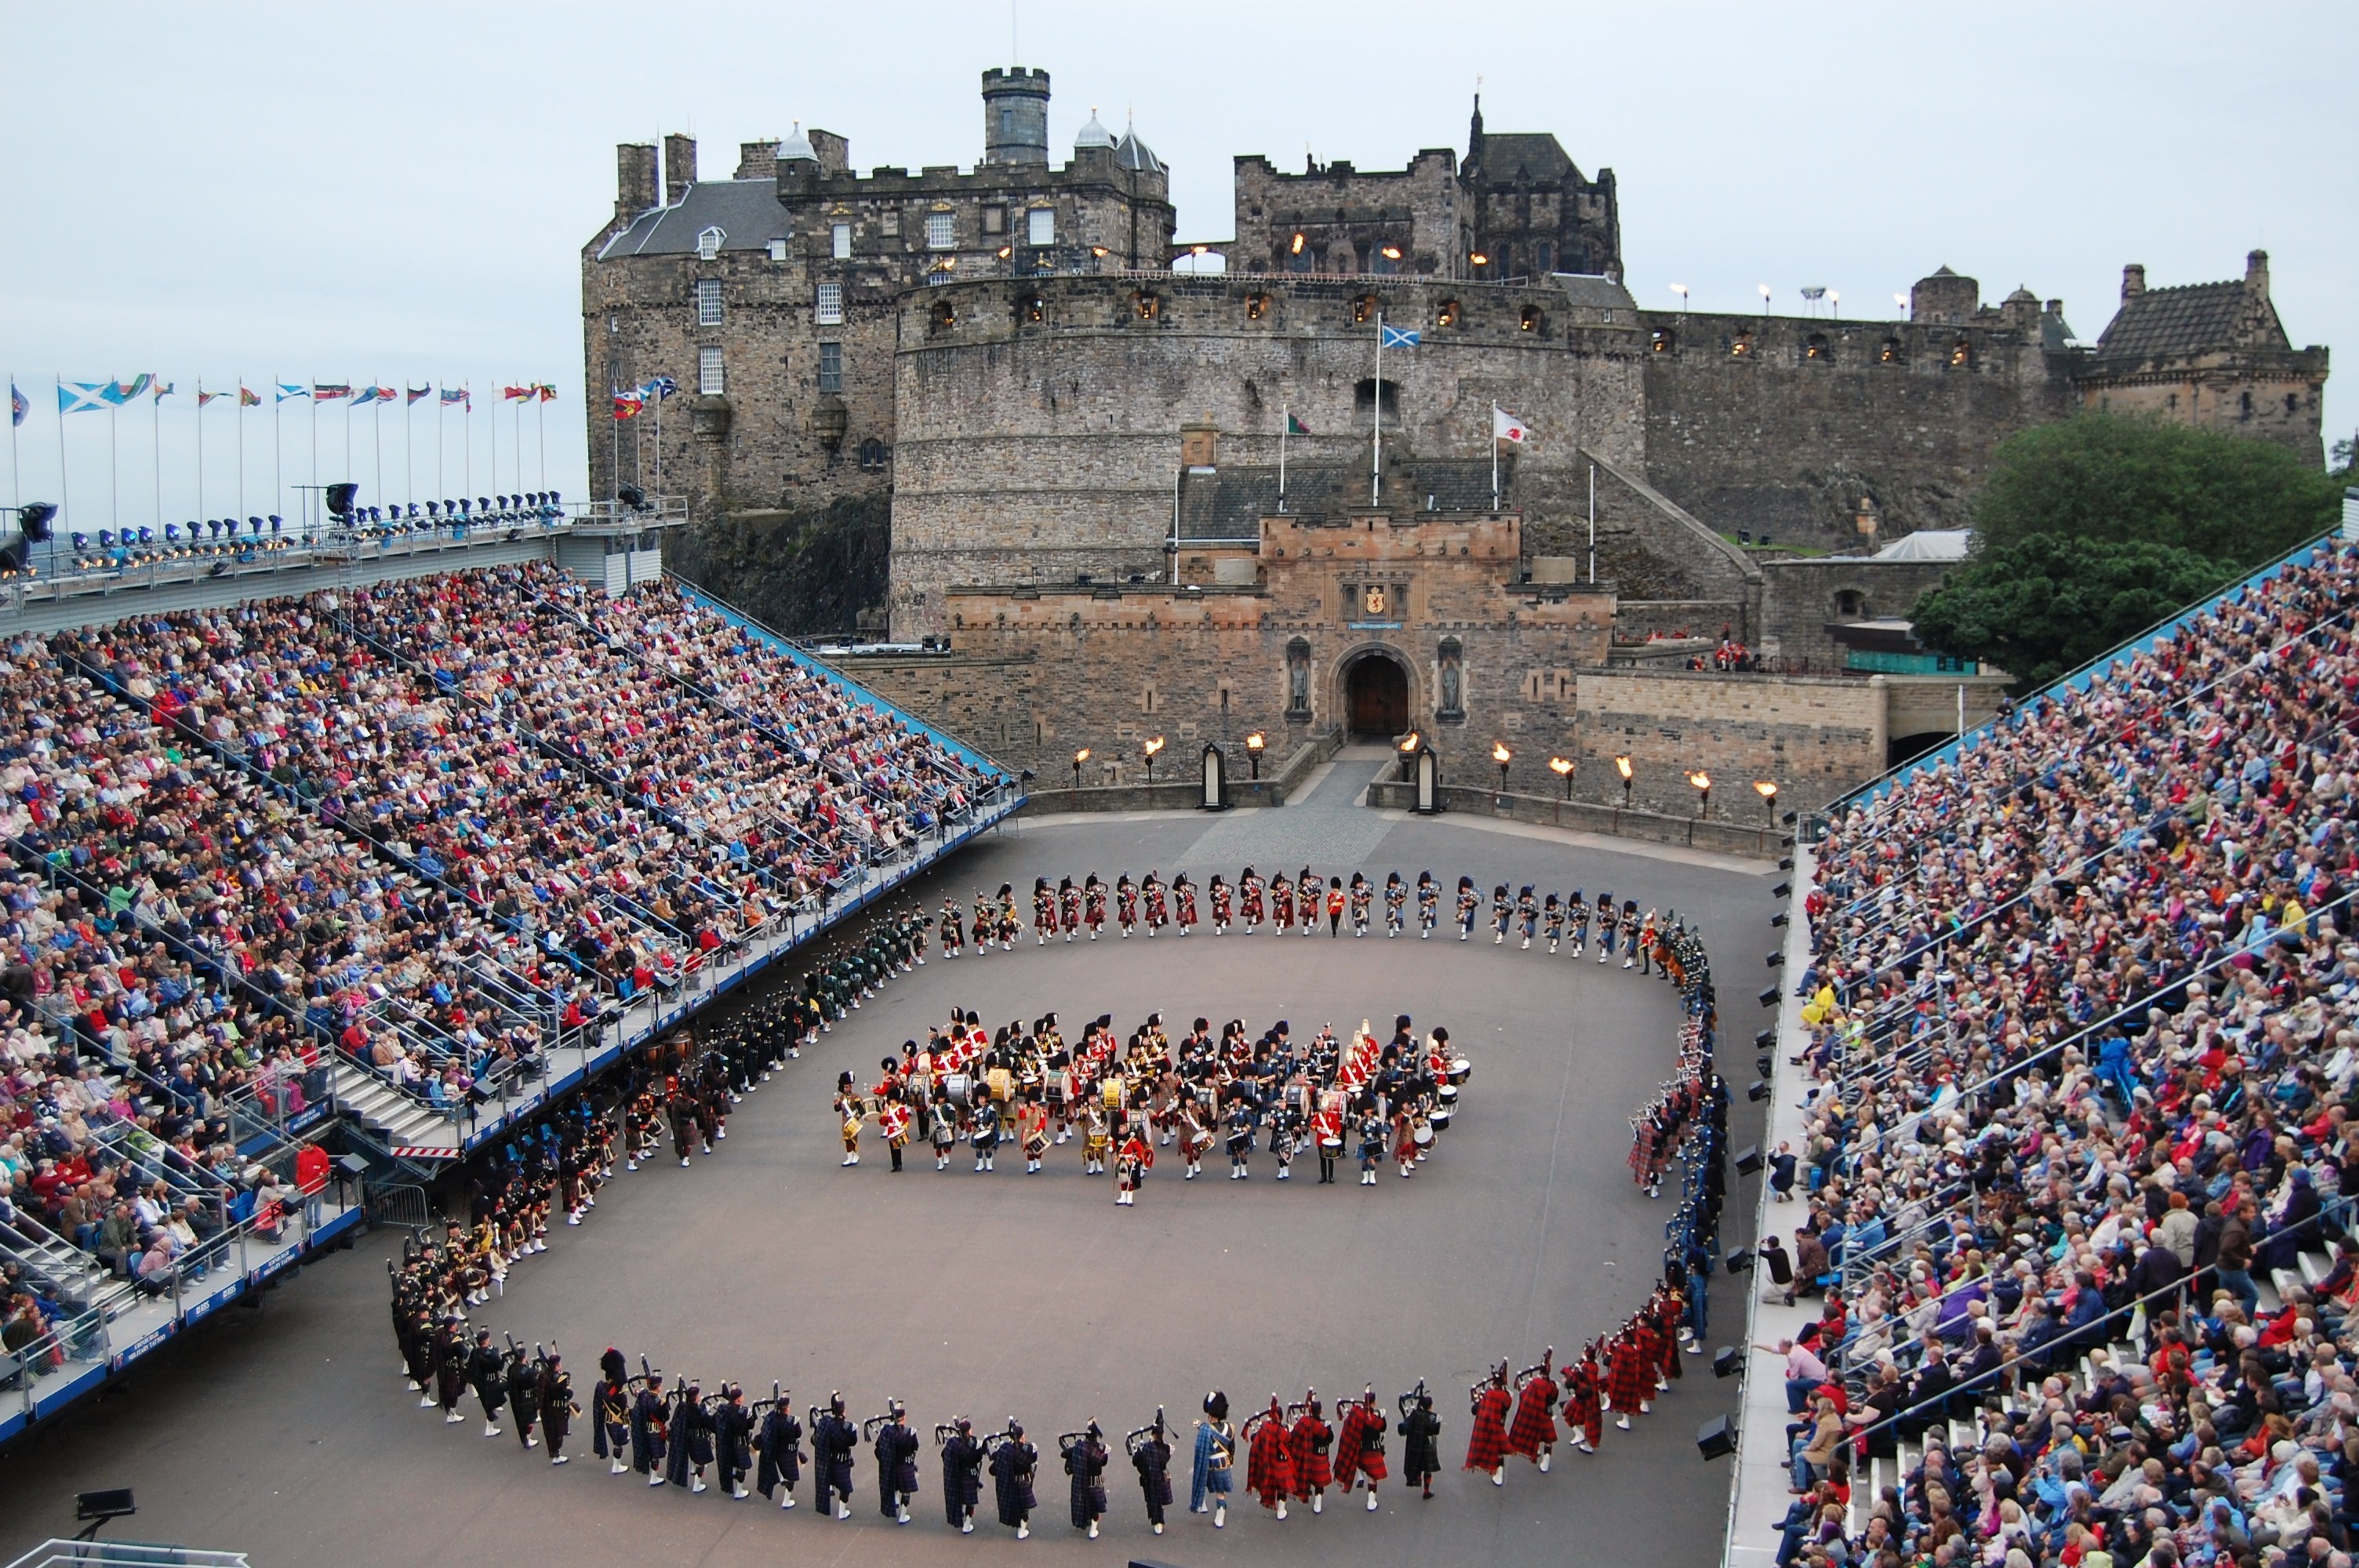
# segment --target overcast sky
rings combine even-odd
[[[708,177],[730,174],[740,141],[784,135],[795,119],[848,135],[855,168],[975,162],[982,145],[978,71],[1015,58],[1052,72],[1051,139],[1060,162],[1092,105],[1118,134],[1125,115],[1172,168],[1180,238],[1228,238],[1234,154],[1400,168],[1419,146],[1462,148],[1477,76],[1493,131],[1554,131],[1583,170],[1617,173],[1627,280],[1642,305],[1669,306],[1684,282],[1699,308],[1756,308],[1762,282],[1786,312],[1807,284],[1840,289],[1846,315],[1872,312],[1941,264],[1980,278],[1987,300],[2025,284],[2093,341],[2114,310],[2123,263],[2142,261],[2154,286],[2239,276],[2248,248],[2271,252],[2276,303],[2295,344],[2359,345],[2357,5],[1087,5],[1024,0],[1014,43],[1005,0],[957,5],[487,4],[156,5],[1,0],[0,361],[34,405],[17,437],[23,497],[56,497],[61,426],[50,381],[158,374],[177,389],[162,405],[64,419],[72,506],[85,527],[148,522],[171,519],[235,508],[236,400],[206,410],[205,494],[195,487],[195,384],[263,393],[245,417],[245,511],[271,511],[271,379],[473,387],[474,491],[539,487],[539,406],[523,421],[521,485],[511,416],[498,415],[496,476],[488,466],[497,386],[546,380],[561,391],[547,410],[547,483],[580,496],[584,435],[577,251],[612,209],[615,142],[692,131]],[[433,401],[409,413],[415,490],[402,481],[402,414],[351,414],[353,476],[377,500],[435,494]],[[286,404],[282,479],[311,478],[309,406]],[[2355,362],[2329,384],[2328,441],[2351,434]],[[321,416],[322,478],[343,477],[345,414]],[[448,419],[441,493],[459,493],[460,422]]]

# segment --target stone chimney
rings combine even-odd
[[[1180,428],[1181,464],[1189,468],[1212,468],[1217,465],[1218,427],[1208,423],[1183,425]]]
[[[2144,293],[2146,287],[2146,269],[2142,264],[2129,264],[2124,266],[2121,294],[2122,302],[2125,303]]]
[[[2256,249],[2248,253],[2245,286],[2247,295],[2260,300],[2267,300],[2269,297],[2270,287],[2268,256],[2265,250]]]
[[[837,134],[813,128],[808,135],[822,174],[840,177],[849,172],[848,137]]]
[[[772,179],[776,177],[777,158],[777,143],[774,140],[741,144],[741,157],[734,178],[740,180]]]
[[[664,138],[663,150],[665,205],[678,205],[697,179],[697,152],[695,139],[683,135],[670,134]]]
[[[615,220],[618,226],[628,224],[641,213],[658,204],[658,149],[651,144],[621,144],[617,146],[618,175]]]

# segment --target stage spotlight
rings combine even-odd
[[[352,512],[358,490],[357,484],[350,481],[342,481],[328,485],[325,492],[325,506],[329,513],[339,517],[348,517]]]
[[[37,543],[48,541],[52,537],[51,523],[58,511],[56,504],[44,502],[24,503],[17,511],[19,528],[27,541]]]

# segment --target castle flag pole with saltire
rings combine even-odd
[[[1311,434],[1308,427],[1289,408],[1282,411],[1279,470],[1278,474],[1277,510],[1281,514],[1286,511],[1287,444],[1288,436]]]
[[[1371,507],[1379,503],[1381,486],[1381,421],[1384,384],[1382,373],[1383,353],[1386,348],[1412,349],[1419,346],[1420,335],[1416,329],[1402,329],[1387,325],[1381,311],[1376,315],[1377,339],[1373,392],[1374,423],[1372,448]]]
[[[1500,510],[1499,442],[1507,441],[1521,445],[1530,441],[1529,427],[1519,417],[1506,411],[1495,403],[1493,406],[1493,514]]]

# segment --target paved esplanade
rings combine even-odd
[[[1464,1390],[1499,1356],[1520,1367],[1612,1329],[1653,1283],[1670,1199],[1648,1203],[1627,1179],[1628,1117],[1669,1070],[1678,1007],[1661,981],[1515,946],[1350,936],[1174,935],[968,956],[897,980],[739,1106],[716,1156],[619,1176],[581,1228],[556,1227],[549,1252],[520,1261],[476,1324],[560,1344],[584,1404],[605,1345],[706,1383],[734,1377],[756,1398],[783,1379],[801,1406],[841,1388],[855,1420],[903,1399],[920,1432],[962,1412],[985,1432],[1017,1414],[1044,1455],[1031,1541],[984,1522],[963,1539],[944,1527],[930,1441],[908,1527],[877,1516],[873,1457],[860,1454],[852,1522],[817,1517],[807,1476],[795,1511],[607,1476],[578,1421],[566,1468],[421,1410],[397,1373],[380,1235],[192,1336],[97,1403],[39,1433],[0,1465],[0,1558],[71,1528],[73,1491],[130,1484],[142,1511],[111,1534],[250,1550],[258,1564],[1120,1563],[1126,1554],[1177,1563],[1703,1563],[1718,1556],[1728,1470],[1697,1458],[1694,1428],[1735,1402],[1701,1357],[1634,1433],[1609,1430],[1597,1457],[1561,1448],[1549,1476],[1511,1458],[1505,1488],[1457,1471],[1468,1432]],[[1012,1153],[994,1175],[936,1172],[919,1144],[893,1176],[872,1131],[861,1166],[843,1170],[828,1100],[837,1071],[863,1073],[957,1004],[995,1024],[1055,1010],[1070,1032],[1103,1011],[1125,1032],[1156,1009],[1180,1032],[1191,1017],[1386,1028],[1396,1011],[1447,1026],[1476,1063],[1458,1119],[1415,1179],[1319,1187],[1310,1158],[1281,1186],[1265,1152],[1237,1184],[1217,1152],[1192,1184],[1163,1149],[1134,1210],[1115,1207],[1111,1179],[1083,1177],[1078,1139],[1028,1177]],[[1237,872],[1403,873],[1498,882],[1615,894],[1702,920],[1739,1054],[1749,1052],[1761,956],[1774,946],[1767,869],[1465,819],[1398,817],[1352,805],[1381,760],[1347,752],[1295,807],[1248,813],[1033,820],[976,848],[927,891],[928,905],[1012,881],[1027,918],[1034,876]],[[1225,1530],[1184,1512],[1190,1421],[1208,1388],[1225,1388],[1240,1419],[1275,1392],[1334,1400],[1373,1380],[1386,1403],[1422,1375],[1436,1391],[1446,1473],[1428,1503],[1400,1487],[1398,1437],[1379,1513],[1342,1498],[1277,1523],[1240,1491]],[[1105,1539],[1089,1543],[1070,1528],[1054,1438],[1095,1416],[1116,1441]],[[1150,1537],[1119,1436],[1162,1403],[1174,1425],[1179,1508],[1164,1538]],[[1741,1336],[1742,1292],[1716,1280],[1712,1343]],[[1734,1184],[1729,1219],[1750,1208],[1751,1181]]]

